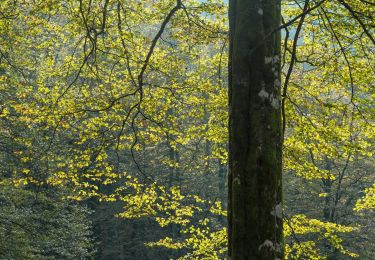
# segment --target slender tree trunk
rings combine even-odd
[[[235,260],[242,259],[258,260],[265,259],[283,259],[282,230],[282,182],[281,146],[282,142],[280,102],[280,31],[275,29],[280,25],[280,0],[229,0],[230,35],[229,98],[230,113],[229,118],[229,195],[228,216],[229,259]]]
[[[218,174],[218,197],[219,197],[223,207],[223,209],[226,209],[227,207],[227,202],[226,193],[227,195],[226,188],[226,166],[220,162],[222,161],[220,160],[218,160],[218,169],[219,167]],[[219,219],[220,223],[224,224],[222,225],[226,224],[226,219],[224,216],[220,216]]]

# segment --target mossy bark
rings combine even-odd
[[[280,101],[280,31],[276,29],[280,26],[280,2],[276,0],[230,0],[229,18],[230,22],[229,102],[230,109],[229,120],[229,195],[228,216],[229,258],[233,260],[244,259],[283,259],[282,232],[282,178],[281,147],[282,143]]]

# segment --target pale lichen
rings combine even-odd
[[[258,96],[262,98],[262,100],[268,99],[270,95],[269,94],[263,87],[260,92],[259,91]]]
[[[275,109],[279,109],[280,107],[280,101],[278,97],[276,96],[271,95],[270,98],[270,102],[271,106]]]
[[[281,86],[281,83],[279,79],[277,77],[274,81],[274,85],[276,89],[277,88]]]
[[[273,57],[267,57],[266,55],[265,60],[265,64],[268,64],[272,62],[273,61]]]
[[[234,184],[239,185],[241,184],[240,178],[239,177],[235,177],[233,181]]]
[[[267,247],[271,249],[272,250],[276,249],[275,248],[273,242],[270,240],[266,239],[258,248],[259,252],[263,247]]]
[[[283,214],[282,213],[282,204],[281,202],[279,203],[276,205],[275,204],[275,208],[271,211],[271,215],[275,216],[276,217],[281,219]]]
[[[280,60],[280,59],[279,55],[274,55],[276,56],[265,57],[265,64],[271,64],[269,63],[275,64],[279,62]]]

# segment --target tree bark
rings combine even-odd
[[[235,260],[242,259],[258,260],[263,259],[283,259],[282,230],[282,155],[281,148],[282,144],[280,100],[280,31],[276,29],[280,24],[280,0],[229,0],[230,42],[229,75],[229,173],[228,181],[229,193],[228,215],[229,259]]]

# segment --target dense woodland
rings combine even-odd
[[[228,188],[241,183],[239,179],[228,176],[228,166],[236,168],[228,154],[228,139],[244,145],[253,144],[235,134],[228,135],[228,118],[236,113],[236,109],[228,109],[228,102],[246,99],[233,88],[246,82],[233,83],[232,67],[228,69],[228,61],[239,61],[243,52],[232,53],[233,46],[245,46],[235,37],[244,36],[260,44],[272,41],[276,55],[251,60],[252,71],[265,64],[270,72],[276,89],[272,95],[263,88],[247,99],[256,99],[274,108],[275,123],[264,128],[281,131],[283,190],[272,213],[275,218],[282,218],[282,246],[267,240],[259,248],[267,247],[284,255],[284,259],[375,259],[375,225],[374,220],[375,198],[375,0],[262,0],[62,0],[0,0],[0,259],[228,259],[227,208],[242,205],[233,201]],[[234,33],[230,33],[228,17],[235,23],[247,15],[254,22],[262,21],[264,28],[244,24]],[[241,122],[232,119],[230,129],[241,126]],[[249,116],[262,116],[266,112],[260,110]],[[248,28],[258,28],[262,34],[257,34]],[[244,227],[242,231],[251,233],[253,229]],[[244,69],[239,62],[233,68]],[[272,158],[274,151],[265,150]],[[260,145],[256,150],[269,149]]]

